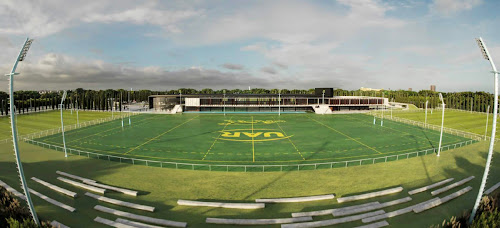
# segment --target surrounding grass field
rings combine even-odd
[[[362,114],[338,115],[295,114],[289,115],[249,115],[245,114],[221,115],[195,114],[173,115],[159,115],[145,114],[132,116],[132,125],[121,126],[121,120],[114,121],[66,132],[66,145],[70,148],[97,153],[152,160],[212,164],[287,164],[344,161],[380,157],[437,148],[439,143],[439,132],[401,123],[385,120],[383,128],[378,121],[374,126],[372,117]],[[62,145],[62,134],[57,134],[36,140],[53,145]],[[445,134],[443,138],[443,146],[469,140],[461,137]]]
[[[481,142],[463,148],[446,151],[439,157],[431,155],[394,162],[335,169],[294,172],[245,173],[237,172],[213,172],[167,169],[123,164],[76,156],[65,157],[59,152],[20,142],[22,158],[28,181],[29,187],[46,195],[76,208],[77,212],[71,213],[48,203],[35,196],[33,198],[36,209],[41,218],[47,220],[55,219],[72,227],[106,227],[92,221],[97,216],[115,220],[115,216],[95,211],[93,207],[98,204],[124,211],[159,218],[188,222],[188,227],[222,227],[203,223],[207,217],[249,218],[267,218],[290,217],[291,212],[319,210],[366,203],[374,200],[365,200],[349,203],[339,204],[334,200],[301,203],[271,204],[260,210],[243,210],[180,206],[175,203],[179,199],[185,199],[232,202],[250,202],[258,198],[290,197],[336,193],[337,197],[347,196],[401,185],[405,189],[402,193],[374,199],[383,202],[408,196],[407,191],[419,187],[444,179],[452,177],[457,181],[474,174],[476,178],[470,182],[473,190],[457,199],[438,207],[419,214],[411,213],[386,220],[394,227],[428,227],[454,215],[459,215],[465,210],[471,210],[483,172],[488,142]],[[98,202],[83,195],[85,191],[57,180],[56,169],[96,180],[106,184],[138,190],[141,194],[137,198],[115,193],[105,193],[109,197],[154,206],[158,209],[152,213],[133,210]],[[0,144],[0,179],[15,188],[20,190],[11,144]],[[33,176],[78,193],[78,197],[74,199],[61,195],[29,179]],[[413,201],[397,206],[389,207],[385,211],[391,211],[430,199],[431,195],[427,192],[412,196]],[[494,159],[487,188],[500,181],[500,167]],[[364,225],[360,222],[353,222],[335,227],[351,227]],[[314,219],[319,220],[334,218],[331,216],[322,216]],[[448,194],[459,189],[454,189],[442,194]],[[494,157],[498,157],[499,152],[497,148]],[[1,125],[2,130],[7,130]]]
[[[483,113],[458,111],[456,110],[445,109],[445,115],[444,126],[447,127],[483,135],[485,134],[486,126],[487,115]],[[425,112],[426,111],[422,110],[418,112],[414,112],[394,111],[392,116],[423,122],[425,121]],[[427,117],[427,123],[440,126],[442,118],[442,110],[428,110]],[[490,114],[488,120],[488,127],[487,136],[491,135],[493,116],[494,115]],[[390,114],[386,110],[385,115]],[[498,133],[496,137],[499,137]]]

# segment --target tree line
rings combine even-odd
[[[254,88],[249,90],[233,89],[225,89],[215,90],[208,88],[198,90],[190,88],[182,88],[174,90],[164,91],[156,91],[146,90],[130,91],[122,89],[115,90],[111,89],[103,90],[86,90],[82,88],[72,90],[68,90],[67,98],[63,108],[77,108],[83,110],[111,110],[112,106],[115,110],[123,110],[122,104],[126,104],[129,100],[135,102],[148,102],[148,97],[152,95],[185,94],[279,94],[314,94],[314,89],[303,90],[295,89],[272,89]],[[335,89],[334,96],[362,96],[385,97],[390,101],[413,104],[420,108],[424,108],[427,100],[429,108],[436,108],[441,106],[438,93],[430,90],[413,91],[397,90],[367,91]],[[58,109],[61,102],[63,91],[17,91],[14,93],[16,112],[21,113],[32,111],[38,111]],[[493,94],[482,92],[453,92],[449,93],[442,93],[447,108],[486,112],[488,105],[493,107]],[[9,98],[7,93],[0,91],[0,115],[8,114],[9,110]]]

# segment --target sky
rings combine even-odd
[[[1,0],[0,5],[0,70],[8,74],[27,36],[35,39],[25,60],[19,64],[15,81],[15,90],[54,90],[84,88],[89,89],[148,89],[161,91],[182,88],[242,89],[261,88],[307,89],[318,87],[331,87],[354,90],[360,87],[413,90],[429,89],[430,85],[436,85],[438,91],[448,92],[463,91],[493,91],[491,67],[482,57],[474,38],[482,37],[494,60],[500,60],[500,2],[496,0],[341,0],[233,1],[211,0],[152,1],[108,0],[61,1],[55,0],[21,1]],[[0,90],[8,91],[8,77],[1,77]]]

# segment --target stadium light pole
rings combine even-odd
[[[76,104],[77,108],[76,107],[77,121],[77,126],[79,127],[80,126],[79,123],[79,113],[78,104],[78,100],[76,100]]]
[[[324,105],[325,104],[324,99],[325,101],[325,90],[323,90],[322,93],[322,104]]]
[[[425,103],[425,117],[424,126],[427,126],[427,117],[428,103],[428,99]]]
[[[124,127],[124,120],[122,110],[122,106],[123,104],[122,99],[123,101],[122,97],[122,93],[120,90],[120,112],[121,120],[122,130]]]
[[[182,110],[182,90],[179,89],[180,99],[180,104]]]
[[[281,111],[280,105],[281,107],[281,90],[282,89],[278,90],[278,95],[279,95],[278,99],[279,103],[278,108],[278,114],[280,117],[280,111],[281,113],[280,109]]]
[[[470,225],[474,219],[476,213],[483,194],[488,175],[492,157],[495,141],[496,130],[498,107],[498,72],[494,63],[481,37],[475,39],[481,51],[484,58],[489,61],[493,71],[492,72],[494,75],[494,105],[492,130],[488,154],[486,162],[485,169],[480,187],[471,215],[469,219]]]
[[[65,157],[69,157],[67,155],[67,151],[65,137],[64,127],[63,116],[63,109],[64,101],[67,95],[67,91],[64,91],[63,96],[61,100],[60,107],[61,127],[62,137],[64,150],[65,156]]]
[[[383,126],[383,122],[384,118],[385,108],[383,104],[382,109],[383,107],[382,111],[381,126]],[[383,103],[386,103],[384,101],[385,101],[384,97],[384,93],[382,97],[383,98]]]
[[[444,128],[444,119],[445,105],[443,97],[441,93],[439,93],[439,97],[442,103],[442,122],[440,136],[438,151],[437,156],[440,156],[441,147],[442,143],[443,132]]]
[[[226,97],[225,99],[226,94],[226,90],[224,88],[223,93],[223,109],[224,117],[226,114],[225,109],[226,103],[225,105]]]
[[[131,102],[130,100],[130,96],[132,89],[133,88],[131,88],[128,94],[128,108],[129,114],[128,116],[129,126],[131,125],[131,121],[130,112],[131,112],[130,107]]]
[[[18,145],[17,130],[16,119],[14,103],[14,75],[20,74],[15,72],[17,68],[19,62],[24,60],[31,45],[34,40],[27,38],[18,56],[10,73],[5,75],[9,77],[9,90],[10,112],[10,116],[13,146],[15,154],[17,167],[19,174],[22,187],[32,216],[35,223],[40,227],[40,222],[32,202],[26,181],[23,168],[20,157],[19,149]]]
[[[490,107],[488,104],[487,111],[487,117],[485,131],[485,139],[486,141],[488,127],[489,117],[489,111]]]

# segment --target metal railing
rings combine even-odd
[[[491,137],[474,133],[455,129],[446,127],[443,127],[443,132],[454,135],[472,139],[479,141],[486,140],[490,140]],[[386,119],[407,124],[409,124],[420,127],[434,130],[439,131],[441,130],[441,126],[431,124],[427,124],[423,122],[397,117],[393,117],[391,118],[389,114],[388,116],[387,114],[383,116]],[[372,116],[381,117],[382,114],[373,112],[367,113]],[[500,140],[498,138],[494,140],[496,141]]]
[[[311,170],[322,169],[327,169],[365,165],[386,162],[394,161],[427,155],[436,153],[437,148],[432,148],[424,150],[400,154],[372,158],[353,160],[331,162],[317,163],[292,164],[274,165],[234,165],[212,164],[201,164],[160,161],[140,159],[98,153],[69,148],[66,149],[68,153],[86,157],[131,164],[136,165],[142,165],[165,168],[214,171],[223,171],[227,172],[231,171],[242,172],[254,172],[291,171]],[[24,138],[25,142],[40,146],[44,148],[52,149],[63,152],[64,148],[63,147],[33,140],[34,139]],[[479,141],[475,140],[468,140],[463,142],[442,146],[440,151],[445,151],[458,148],[463,146],[470,145]]]
[[[98,119],[93,120],[80,123],[81,124],[65,125],[65,128],[64,126],[65,131],[76,130],[74,129],[82,128],[107,122],[118,119],[122,118],[122,116],[117,116]],[[32,139],[44,137],[51,135],[58,134],[56,133],[61,133],[61,127],[58,128],[50,129],[38,132],[28,134],[19,136],[19,138],[23,139],[24,138]],[[6,139],[0,140],[0,144],[1,144],[13,141],[11,140],[13,139],[10,138]],[[139,113],[135,113],[131,112],[132,113],[126,113],[130,115],[131,116],[136,115]]]

